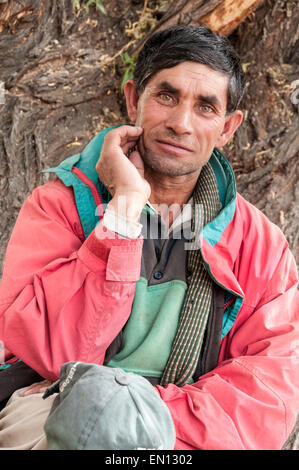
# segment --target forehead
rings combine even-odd
[[[216,94],[219,100],[227,101],[228,76],[220,72],[216,71],[205,65],[199,63],[186,61],[173,67],[161,70],[151,77],[146,86],[145,89],[154,89],[160,86],[165,81],[174,87],[182,94],[192,94],[196,96]]]

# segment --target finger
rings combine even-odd
[[[41,393],[42,391],[46,391],[46,390],[51,383],[52,382],[46,381],[41,381],[43,382],[38,382],[31,385],[27,387],[21,392],[20,391],[20,396],[26,396],[37,393]]]
[[[139,152],[136,150],[134,150],[129,157],[130,162],[134,165],[141,175],[143,178],[144,174],[144,164]]]
[[[34,394],[40,393],[44,393],[46,391],[47,387],[45,386],[39,386],[41,387],[36,387],[29,389],[26,390],[19,395],[24,396],[28,396]]]
[[[136,140],[132,140],[134,141],[129,141],[121,147],[122,150],[125,155],[127,154],[129,150],[134,148],[136,145]]]
[[[145,153],[144,137],[144,134],[142,134],[139,139],[137,144],[138,150],[141,156],[142,155]]]
[[[137,126],[122,125],[122,126],[116,128],[109,131],[105,137],[105,141],[117,140],[121,141],[122,139],[127,140],[131,138],[136,138],[136,136],[140,135],[143,129],[141,127]]]
[[[119,136],[119,145],[122,146],[129,142],[136,142],[142,133],[143,132],[143,128],[136,126],[123,126],[119,128],[118,138]]]
[[[140,135],[140,134],[143,130],[143,128],[139,126],[125,125],[123,125],[115,129],[117,132],[121,137],[132,136]]]
[[[24,396],[22,397],[30,395],[34,393],[35,387],[29,386],[31,387],[28,387],[24,390],[21,392],[20,391],[20,396]]]

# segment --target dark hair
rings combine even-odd
[[[220,72],[228,76],[229,80],[227,96],[227,113],[230,113],[237,109],[243,96],[246,80],[241,65],[239,57],[231,44],[227,38],[214,32],[206,26],[174,26],[158,32],[152,35],[146,42],[139,54],[134,72],[134,79],[136,86],[138,92],[142,92],[150,78],[162,69],[173,67],[183,62],[188,61],[197,62],[205,65],[216,71]]]

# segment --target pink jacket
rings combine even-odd
[[[202,252],[210,267],[211,275],[227,288],[245,297],[232,329],[221,342],[218,366],[195,383],[180,388],[171,384],[166,387],[155,387],[171,412],[177,434],[176,449],[280,449],[293,427],[299,408],[299,353],[297,275],[294,259],[280,230],[272,224],[255,208],[238,195],[235,215],[214,247],[203,241]],[[99,239],[94,232],[85,240],[71,189],[56,180],[36,189],[23,206],[8,246],[2,282],[0,288],[0,339],[4,341],[8,356],[15,355],[47,379],[54,381],[59,375],[60,366],[65,362],[76,360],[103,364],[106,349],[125,324],[130,314],[136,283],[139,278],[143,239],[132,240],[115,237],[104,238],[105,229],[100,223],[97,229],[103,236]]]

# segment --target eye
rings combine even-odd
[[[203,105],[199,105],[199,107],[200,111],[206,114],[210,113],[214,111],[214,109],[209,105],[201,104]]]
[[[159,92],[157,96],[161,100],[166,103],[171,103],[173,100],[173,98],[169,93],[165,92]]]

